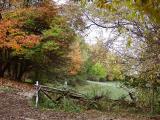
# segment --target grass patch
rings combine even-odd
[[[120,88],[120,86],[115,82],[104,83],[98,84],[95,82],[89,82],[88,84],[83,86],[79,86],[76,88],[79,92],[84,94],[88,96],[92,96],[93,94],[102,95],[104,94],[105,96],[105,94],[110,98],[114,100],[117,100],[121,98],[122,97],[126,97],[126,99],[130,99],[128,95],[128,92],[122,88]]]
[[[11,93],[18,91],[17,90],[10,87],[8,87],[0,86],[0,92]]]

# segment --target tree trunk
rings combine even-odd
[[[2,19],[2,13],[0,13],[0,22]]]
[[[26,66],[25,65],[25,61],[20,61],[18,68],[18,71],[17,80],[22,80],[22,77],[25,71]]]
[[[2,69],[3,69],[2,66],[3,64],[0,60],[0,77],[3,77],[3,74]]]

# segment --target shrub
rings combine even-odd
[[[106,79],[105,78],[101,78],[100,77],[99,82],[106,82]]]
[[[99,81],[98,77],[94,76],[88,76],[87,80],[94,81]]]
[[[75,76],[70,77],[66,80],[68,81],[68,85],[70,85],[74,87],[77,85],[84,85],[86,82],[86,80],[84,76],[77,75]]]

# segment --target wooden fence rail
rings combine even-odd
[[[37,80],[35,85],[36,91],[36,102],[35,106],[37,107],[38,106],[39,96],[39,92],[41,92],[52,101],[54,102],[58,101],[64,97],[67,97],[81,101],[90,102],[95,102],[95,101],[94,99],[90,99],[85,96],[87,95],[82,94],[70,89],[64,88],[61,89],[49,87],[50,86],[40,85],[39,84]],[[48,94],[55,94],[59,95],[59,97],[53,100],[52,96]]]

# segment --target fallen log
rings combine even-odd
[[[74,99],[84,99],[88,100],[88,99],[84,97],[86,96],[80,93],[71,92],[73,91],[68,89],[64,90],[66,89],[61,89],[53,88],[41,85],[40,84],[41,90],[52,93],[60,94],[61,95],[70,97]]]

